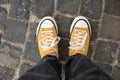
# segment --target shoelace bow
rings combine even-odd
[[[74,34],[74,40],[72,41],[70,41],[70,47],[69,48],[73,50],[84,50],[86,42],[87,36],[87,32],[85,31],[80,30],[76,30],[74,31],[78,34]]]
[[[43,48],[44,52],[45,50],[49,50],[54,49],[56,52],[56,48],[53,47],[57,44],[58,44],[59,40],[60,42],[60,37],[55,37],[54,39],[54,35],[52,30],[48,31],[42,31],[41,33],[43,38],[42,39],[40,42],[41,43],[44,45],[39,45]]]

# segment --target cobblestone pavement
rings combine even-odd
[[[69,33],[70,25],[73,19],[74,18],[79,15],[82,15],[88,18],[92,26],[92,37],[90,46],[89,51],[89,57],[96,63],[109,75],[114,79],[116,80],[120,80],[120,0],[0,0],[0,80],[15,80],[27,70],[33,66],[40,60],[38,51],[37,47],[37,43],[35,39],[35,33],[37,25],[40,19],[47,15],[52,16],[56,19],[58,25],[59,31],[59,35],[61,38],[59,45],[60,58],[63,63],[67,58],[68,49],[69,43],[68,44],[69,38]]]

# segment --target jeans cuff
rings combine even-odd
[[[47,61],[45,60],[56,59],[57,61],[57,57],[56,56],[48,55],[44,57],[43,56],[42,60]]]

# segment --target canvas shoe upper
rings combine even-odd
[[[38,47],[40,52],[41,59],[42,58],[47,55],[53,55],[57,57],[58,59],[58,42],[60,41],[60,37],[57,36],[58,30],[55,20],[51,17],[46,17],[42,19],[39,23],[36,33],[38,43]]]
[[[71,56],[77,54],[87,55],[88,50],[90,41],[91,29],[91,27],[88,20],[84,17],[82,16],[78,16],[80,17],[77,17],[73,20],[70,31],[70,43],[69,52],[69,56]]]

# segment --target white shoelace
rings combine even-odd
[[[38,45],[42,47],[44,51],[47,50],[54,49],[55,51],[57,50],[53,47],[57,44],[58,44],[59,40],[60,42],[60,37],[55,37],[57,38],[52,37],[55,35],[53,35],[53,31],[52,30],[48,31],[43,31],[41,32],[43,39],[39,42],[43,44],[44,45]]]
[[[87,36],[88,35],[86,31],[79,30],[75,30],[75,32],[78,34],[74,34],[74,39],[75,39],[72,43],[70,40],[70,47],[69,48],[73,50],[84,50],[86,42]],[[80,39],[81,38],[83,39]]]

